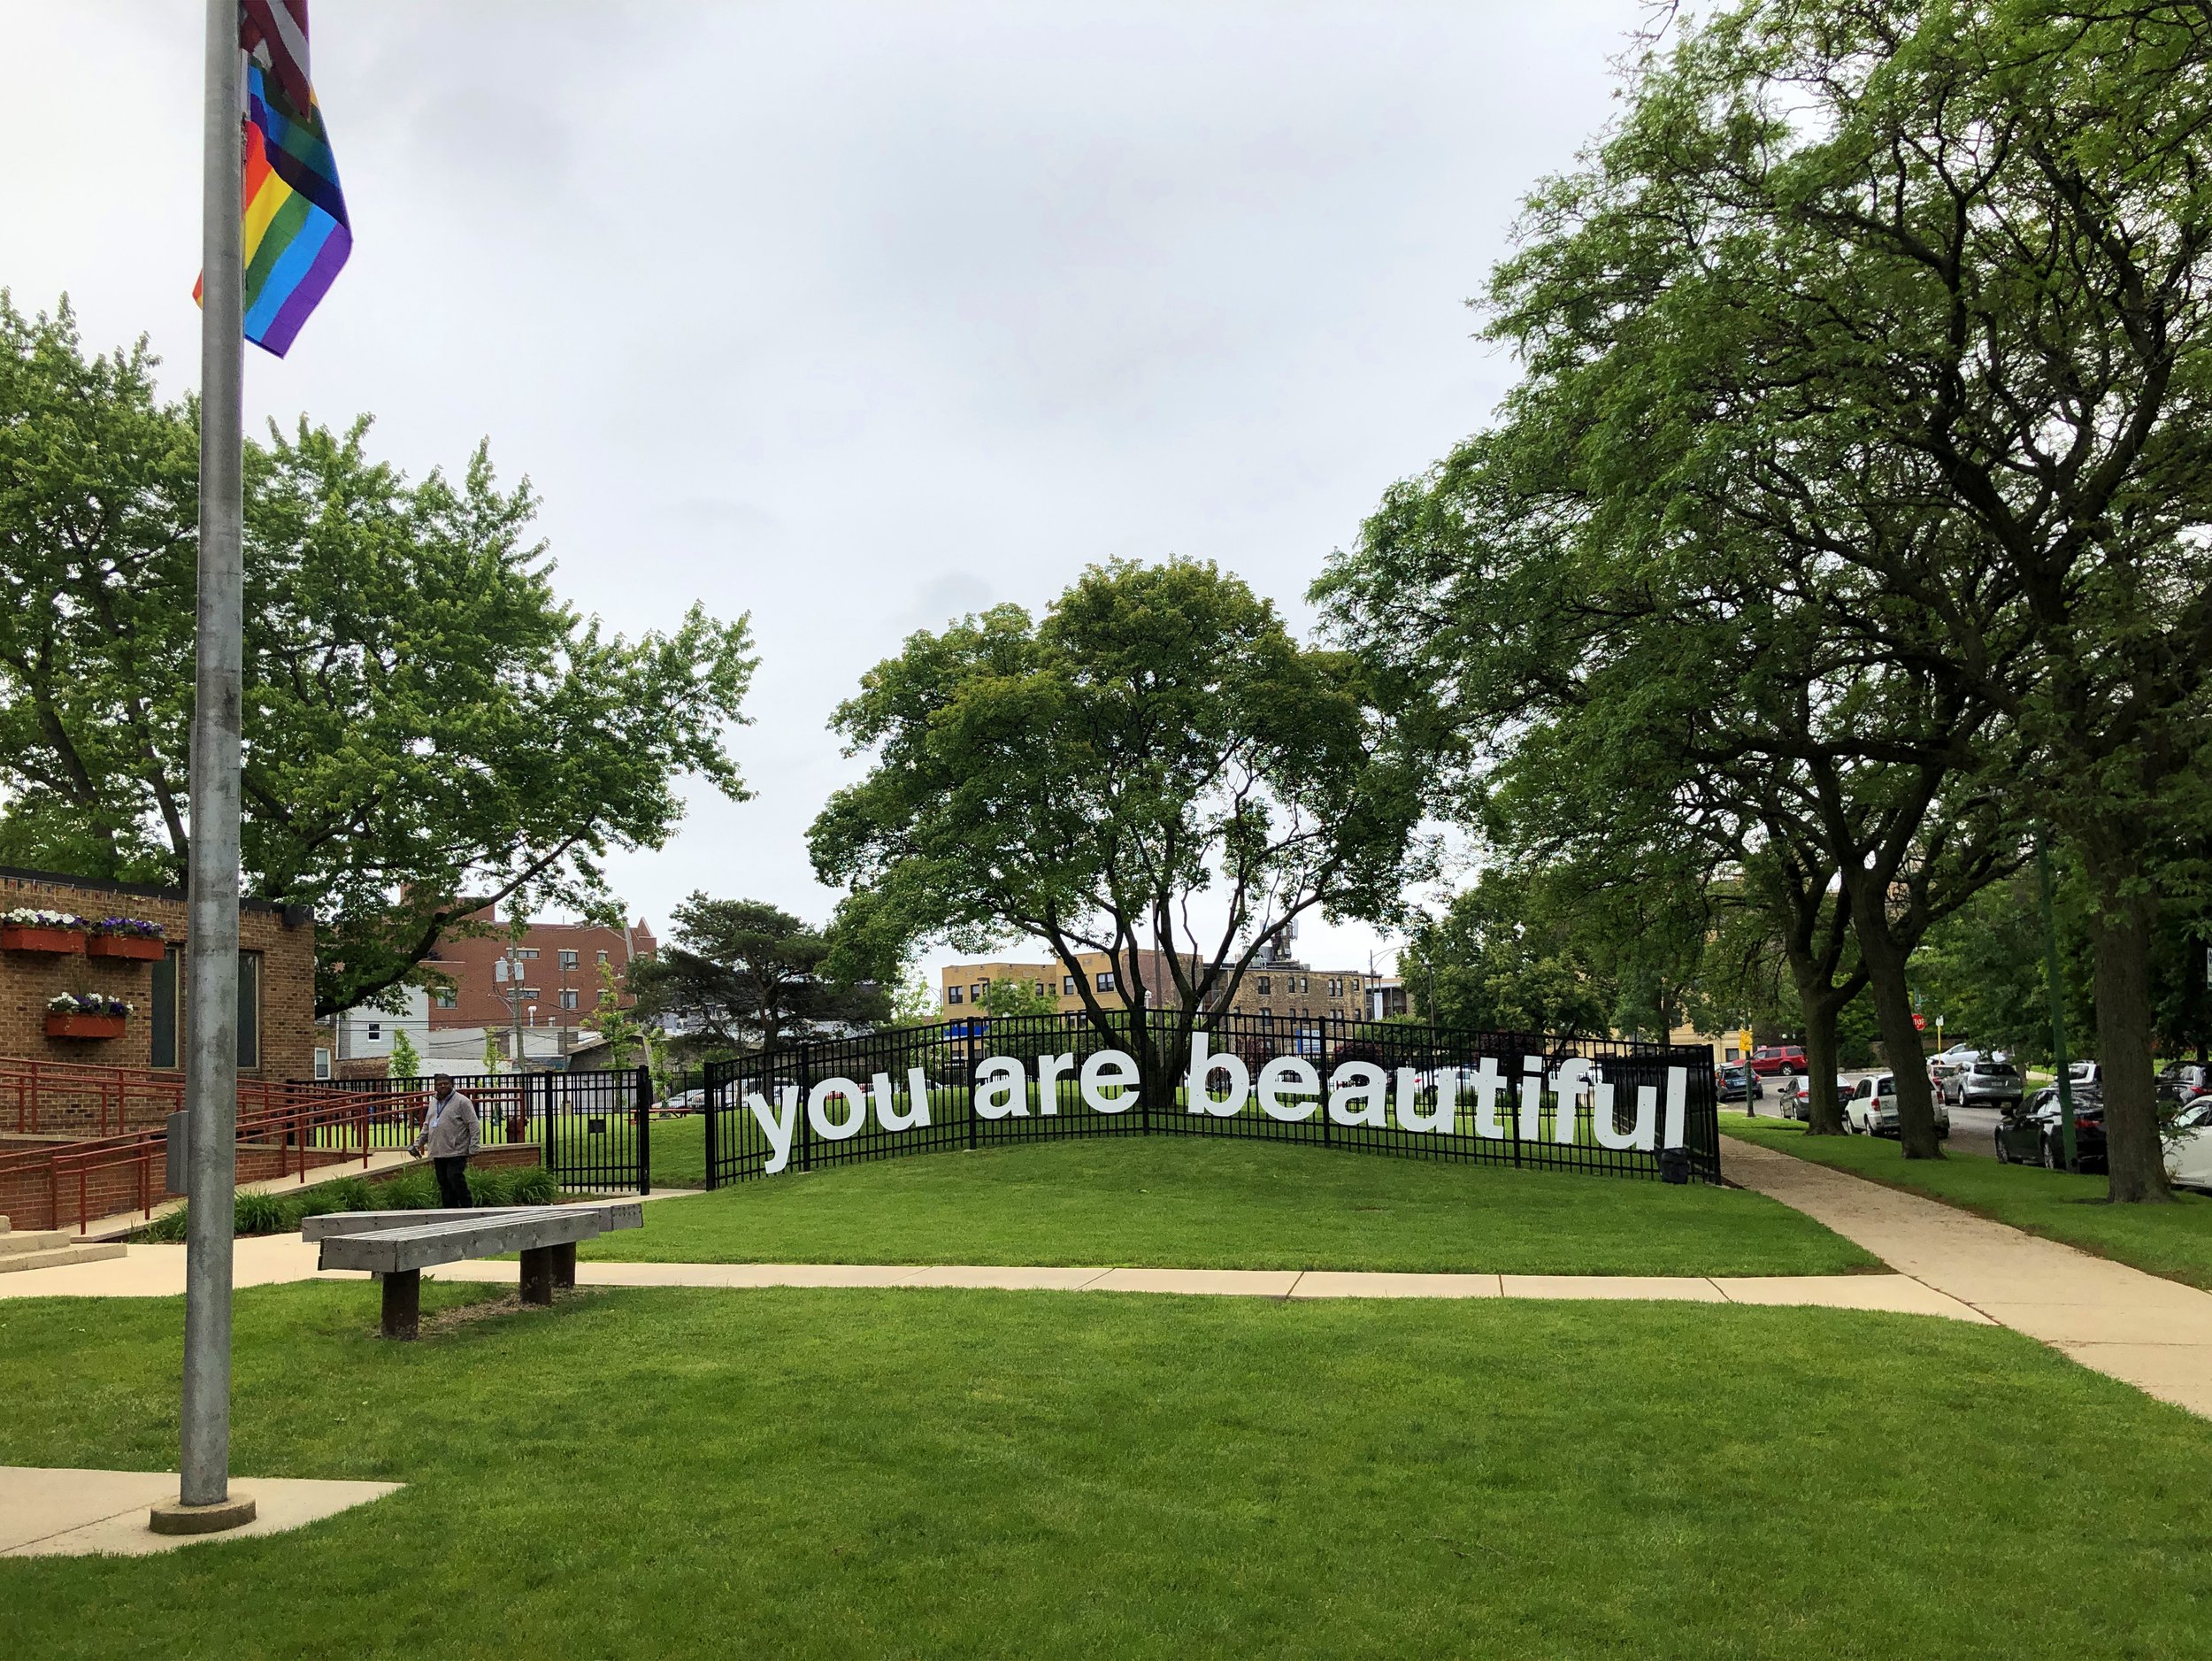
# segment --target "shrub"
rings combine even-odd
[[[265,1234],[292,1231],[297,1227],[300,1211],[295,1200],[270,1194],[249,1191],[236,1195],[234,1232],[240,1235]]]

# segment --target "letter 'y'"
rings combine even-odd
[[[772,1154],[763,1167],[764,1174],[778,1174],[787,1164],[801,1103],[801,1093],[796,1084],[779,1087],[777,1094],[780,1112],[780,1116],[758,1093],[747,1092],[745,1101],[772,1145]]]

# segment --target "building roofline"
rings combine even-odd
[[[184,889],[158,885],[81,876],[70,873],[0,865],[0,879],[48,883],[97,891],[187,903],[189,894]],[[278,903],[243,896],[240,902],[242,910],[281,913],[292,909]]]

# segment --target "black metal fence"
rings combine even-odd
[[[924,1025],[804,1044],[707,1065],[705,1144],[707,1186],[854,1161],[1062,1136],[1200,1134],[1317,1143],[1361,1152],[1658,1178],[1670,1149],[1690,1177],[1717,1182],[1720,1171],[1715,1080],[1709,1050],[1333,1019],[1279,1023],[1252,1016],[1217,1016],[1202,1029],[1189,1056],[1160,1055],[1149,1093],[1138,1088],[1139,1068],[1126,1037],[1110,1041],[1081,1015]]]
[[[650,1076],[646,1067],[610,1071],[456,1075],[455,1086],[475,1103],[486,1145],[536,1142],[544,1165],[565,1188],[650,1192]],[[340,1079],[296,1087],[369,1098],[373,1144],[400,1149],[411,1143],[425,1119],[434,1094],[431,1078]]]

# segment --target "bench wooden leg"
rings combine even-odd
[[[387,1273],[382,1275],[382,1335],[391,1339],[413,1340],[419,1335],[420,1271]]]
[[[555,1275],[554,1258],[557,1247],[527,1248],[521,1252],[520,1283],[520,1298],[524,1303],[543,1305],[551,1303]]]
[[[553,1254],[553,1284],[557,1288],[573,1289],[576,1284],[576,1243],[572,1242],[554,1246],[550,1249]]]

